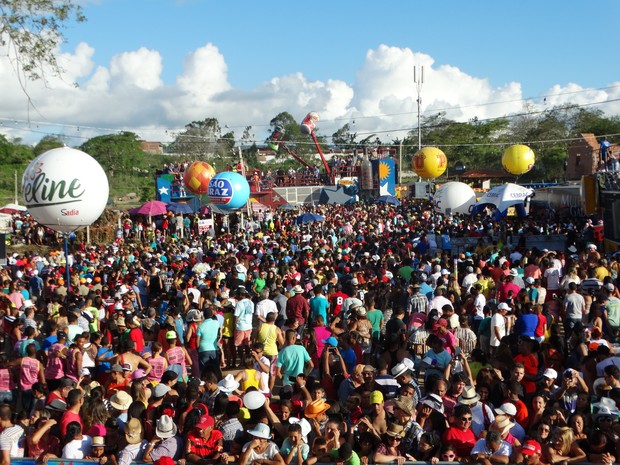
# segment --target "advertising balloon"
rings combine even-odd
[[[430,179],[435,178],[444,173],[447,167],[447,158],[444,152],[438,148],[434,147],[425,147],[414,154],[412,161],[411,167],[420,177]]]
[[[319,115],[315,112],[310,112],[304,119],[300,125],[300,129],[302,133],[309,135],[313,133],[319,120]]]
[[[505,150],[502,159],[502,165],[507,172],[516,175],[520,175],[529,172],[533,167],[535,163],[535,155],[531,148],[525,145],[517,144],[509,147]]]
[[[195,161],[187,168],[184,174],[184,183],[186,188],[191,192],[198,195],[207,194],[209,183],[212,177],[216,175],[214,168],[209,164],[203,161]]]
[[[461,182],[449,182],[439,187],[433,196],[433,200],[435,207],[435,211],[445,214],[452,213],[456,213],[465,214],[469,213],[470,207],[476,203],[476,194],[470,186]]]
[[[246,204],[249,198],[250,192],[250,187],[248,181],[240,174],[232,172],[222,172],[213,177],[209,183],[208,196],[212,203],[223,209],[235,209],[240,208]]]
[[[109,195],[109,186],[106,174],[97,161],[89,155],[79,150],[65,147],[50,150],[36,157],[28,166],[22,177],[22,191],[25,203],[30,213],[37,222],[60,232],[72,232],[97,220],[105,208]]]

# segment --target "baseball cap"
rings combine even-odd
[[[495,412],[500,415],[504,414],[506,415],[515,416],[517,413],[516,407],[512,404],[510,403],[505,403],[500,406],[500,407],[495,409]]]
[[[557,371],[551,368],[549,368],[544,371],[543,376],[544,377],[551,379],[557,379]]]
[[[214,426],[214,418],[207,414],[202,416],[201,416],[198,422],[195,426],[195,427],[199,429],[203,429],[209,427]]]
[[[533,440],[526,440],[522,446],[521,449],[521,453],[524,455],[529,455],[538,454],[540,455],[542,453],[541,446],[537,441]]]
[[[500,310],[510,310],[510,308],[508,304],[504,302],[500,302],[497,308]]]
[[[381,391],[375,390],[376,391],[372,391],[370,395],[370,399],[369,403],[372,405],[373,404],[379,404],[383,402],[384,401],[384,397]]]
[[[175,339],[177,338],[177,334],[176,331],[172,330],[167,332],[166,333],[166,339],[169,340]]]
[[[435,330],[441,327],[448,327],[448,323],[446,319],[440,318],[435,324],[434,322],[433,329]]]

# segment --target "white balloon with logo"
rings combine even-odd
[[[89,225],[97,220],[105,208],[109,195],[109,186],[106,174],[100,165],[93,157],[77,149],[63,147],[50,150],[36,157],[28,166],[22,177],[22,193],[29,212],[38,223],[64,233],[72,232]]]
[[[445,214],[465,214],[469,213],[470,207],[476,203],[476,194],[470,186],[461,182],[448,182],[439,187],[433,196],[433,200],[435,207],[435,211]]]

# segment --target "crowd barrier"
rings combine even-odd
[[[89,464],[91,465],[99,462],[94,460],[79,460],[57,459],[49,459],[47,462],[48,465],[68,465]],[[32,458],[11,458],[11,465],[36,465],[36,461]],[[419,461],[405,461],[404,465],[431,465],[431,462]],[[437,465],[459,465],[464,463],[462,462],[454,462],[438,461]],[[571,465],[595,465],[594,463],[588,462],[572,462]],[[132,463],[132,465],[148,465],[147,462],[137,461]],[[318,463],[315,465],[333,465],[333,463]],[[369,465],[376,465],[372,462],[368,462]],[[470,465],[478,462],[468,462]],[[513,465],[512,461],[507,465]],[[389,463],[396,463],[394,460]]]

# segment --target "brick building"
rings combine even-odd
[[[159,142],[158,142],[141,141],[141,147],[142,151],[146,153],[159,155],[163,154],[163,145]]]
[[[570,145],[568,152],[568,164],[566,172],[567,179],[571,180],[579,179],[584,175],[593,174],[601,169],[600,162],[600,141],[593,133],[582,133],[579,138]],[[619,144],[611,144],[609,150],[609,154],[617,157],[620,150]]]

